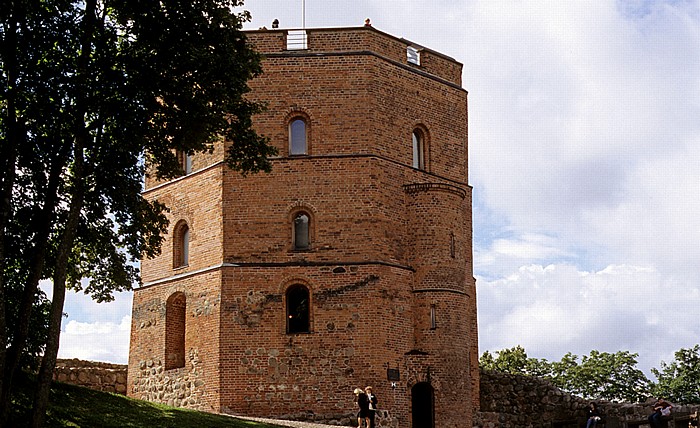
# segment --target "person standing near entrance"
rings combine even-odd
[[[375,428],[375,416],[377,408],[377,403],[378,401],[376,395],[374,395],[371,386],[368,386],[364,389],[367,396],[369,404],[369,419],[370,423],[369,428]]]

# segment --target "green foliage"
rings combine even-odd
[[[548,375],[550,371],[549,363],[545,359],[540,360],[528,357],[524,348],[519,345],[509,349],[497,351],[495,357],[488,351],[484,352],[480,358],[479,363],[482,368],[486,370],[514,374],[518,374],[541,377]]]
[[[612,401],[641,402],[649,396],[650,382],[641,370],[636,368],[638,355],[627,351],[619,351],[615,353],[609,353],[592,350],[588,356],[583,356],[578,364],[578,356],[568,353],[563,357],[561,361],[552,363],[552,372],[550,376],[553,383],[562,389],[576,395],[590,399],[600,399]]]
[[[549,362],[543,359],[528,358],[523,346],[516,347],[496,352],[497,358],[487,351],[480,357],[480,365],[483,369],[507,373],[529,375],[549,379],[554,385],[567,392],[589,399],[634,402],[642,401],[648,397],[650,389],[650,382],[642,372],[636,368],[638,355],[623,350],[612,354],[593,350],[588,356],[583,356],[579,364],[579,357],[569,352],[558,362]]]
[[[247,100],[248,80],[261,72],[260,55],[251,48],[240,28],[249,15],[231,11],[243,3],[238,0],[200,0],[195,3],[178,0],[165,0],[161,2],[44,0],[35,2],[10,2],[0,13],[0,66],[0,159],[4,178],[15,172],[16,182],[1,183],[12,185],[10,223],[36,218],[43,207],[51,208],[41,220],[50,226],[47,238],[50,242],[44,278],[51,278],[59,240],[63,237],[70,207],[80,203],[80,220],[71,253],[67,284],[81,290],[81,278],[91,279],[86,291],[99,301],[111,299],[111,291],[129,289],[139,278],[133,261],[157,254],[167,225],[163,205],[145,200],[141,195],[144,173],[149,172],[160,178],[173,178],[182,173],[175,151],[190,153],[210,151],[212,142],[224,138],[228,141],[227,164],[243,173],[269,170],[274,148],[253,130],[251,116],[262,110],[264,105]],[[36,247],[41,223],[10,236],[7,242],[17,240]],[[56,186],[48,186],[53,171],[57,178]]]
[[[661,362],[661,369],[652,368],[652,372],[656,377],[658,381],[653,388],[654,395],[663,397],[673,402],[696,404],[700,403],[700,344],[688,349],[683,348],[675,352],[675,359],[670,363]]]

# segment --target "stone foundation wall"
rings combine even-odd
[[[219,412],[218,408],[212,407],[204,396],[206,390],[205,379],[197,352],[191,351],[187,357],[187,363],[185,367],[175,369],[165,370],[163,362],[158,360],[139,361],[138,371],[131,383],[131,393],[134,398],[165,404],[169,406],[189,408],[195,410],[210,412]]]
[[[80,360],[76,359],[58,359],[54,373],[54,380],[65,383],[87,387],[96,390],[121,394],[126,394],[127,386],[127,366],[125,365]]]
[[[480,411],[475,414],[473,426],[487,428],[511,428],[550,427],[557,422],[577,420],[585,421],[586,407],[591,401],[565,393],[546,380],[525,376],[481,371],[480,379]],[[643,404],[615,403],[596,401],[607,421],[606,427],[622,427],[625,421],[646,419],[651,412],[651,401]],[[674,405],[673,413],[694,412],[699,406]]]

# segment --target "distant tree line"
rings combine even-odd
[[[652,382],[637,366],[638,354],[625,351],[610,353],[592,350],[589,355],[578,356],[569,352],[559,361],[550,362],[545,359],[530,358],[521,345],[492,353],[486,350],[481,356],[479,362],[483,370],[545,378],[564,391],[588,399],[635,403],[644,401],[650,397],[662,397],[673,402],[687,404],[700,404],[700,345],[675,352],[674,360],[668,363],[662,361],[659,368],[652,368],[651,371],[657,380]]]

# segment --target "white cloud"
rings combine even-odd
[[[131,321],[131,315],[125,315],[119,323],[105,322],[81,322],[73,320],[67,322],[61,333],[61,341],[58,358],[77,358],[85,360],[108,362],[122,364],[126,364],[128,360],[128,351]]]
[[[649,367],[659,367],[660,361],[672,359],[673,351],[694,345],[700,333],[694,309],[700,305],[700,292],[695,286],[666,280],[654,268],[641,266],[613,265],[596,272],[581,271],[570,265],[561,264],[548,266],[534,265],[524,266],[508,277],[490,281],[477,277],[480,335],[480,350],[498,350],[522,345],[531,357],[558,361],[567,351],[582,355],[594,350],[609,352],[628,350],[639,354],[640,367],[649,373]]]
[[[63,319],[58,358],[74,358],[123,364],[127,364],[130,336],[132,292],[120,292],[114,294],[115,299],[111,302],[97,303],[84,293],[67,290],[64,308],[64,312],[67,316]],[[40,286],[50,300],[52,296],[52,284],[48,281],[41,281]]]

